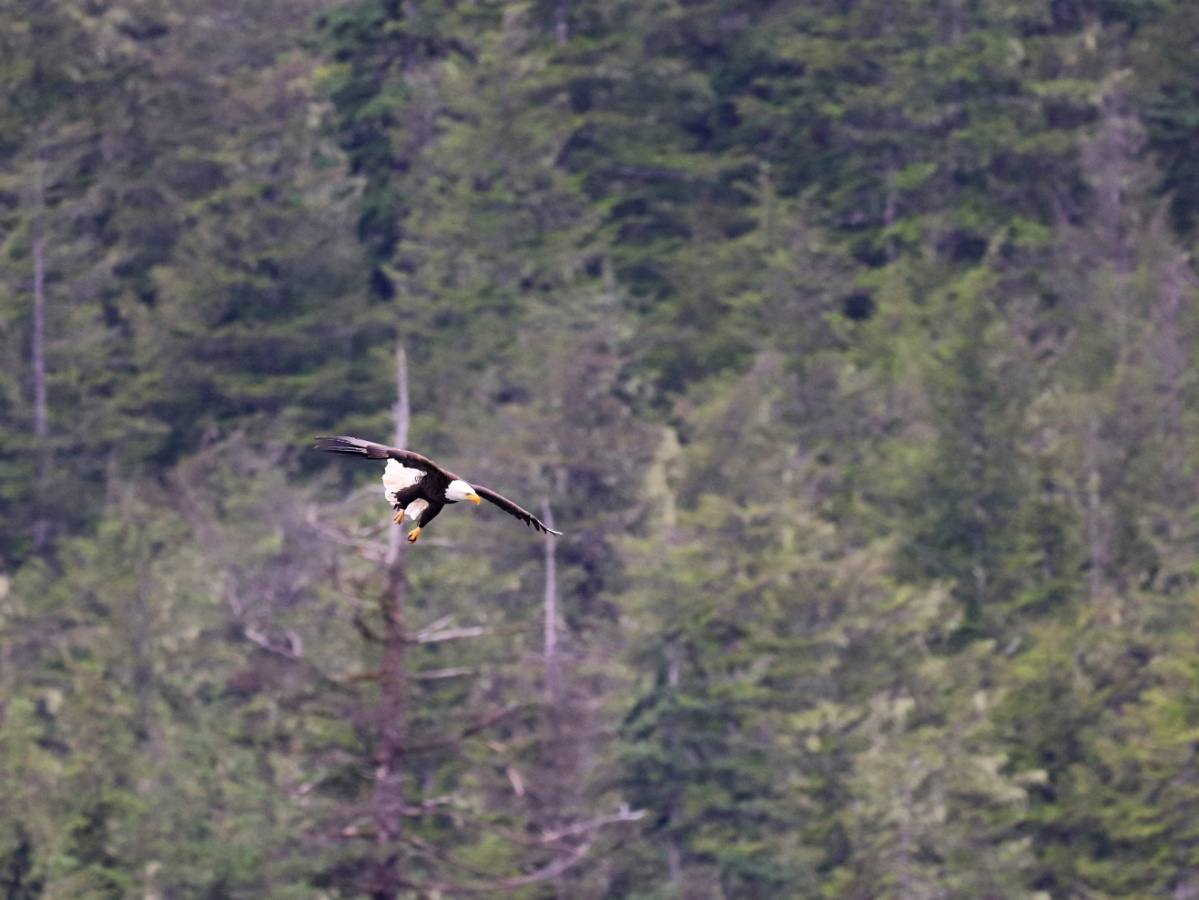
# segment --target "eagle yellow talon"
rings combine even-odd
[[[409,533],[408,537],[408,541],[410,544],[415,543],[419,536],[421,532],[421,528],[419,526]]]
[[[393,519],[394,524],[399,525],[403,521],[405,514],[405,510],[401,508],[395,515]]]

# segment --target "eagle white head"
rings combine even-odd
[[[460,479],[456,479],[447,486],[445,497],[448,502],[457,502],[465,500],[471,500],[478,504],[481,499],[472,486]]]

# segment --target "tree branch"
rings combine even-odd
[[[405,886],[424,891],[464,895],[513,890],[558,877],[582,861],[594,844],[596,838],[592,836],[578,846],[542,867],[526,875],[483,882],[456,883],[452,882],[421,882],[405,879]],[[573,826],[547,835],[544,840],[548,842],[568,836],[583,834],[592,835],[605,825],[638,820],[646,815],[645,810],[629,811],[627,807],[623,807],[617,813]],[[474,867],[454,858],[449,854],[419,839],[409,838],[412,845],[439,859],[468,871],[479,872]]]
[[[452,667],[448,668],[420,671],[407,673],[407,677],[416,680],[435,680],[477,674],[478,670],[476,667]]]
[[[527,626],[519,625],[517,626],[494,627],[488,626],[476,626],[444,630],[434,632],[422,631],[408,638],[412,643],[425,644],[479,636],[489,636],[520,633],[527,630]]]
[[[624,822],[637,821],[645,817],[647,813],[645,810],[630,811],[627,805],[622,805],[618,812],[608,816],[599,817],[588,822],[579,823],[552,831],[543,832],[542,843],[551,843],[564,837],[581,835],[596,831],[606,825]]]
[[[568,854],[560,857],[527,875],[484,882],[459,883],[449,882],[421,882],[405,879],[406,886],[425,891],[434,891],[444,894],[474,894],[513,890],[557,877],[583,860],[595,841],[589,840],[575,848]],[[469,871],[479,872],[475,868],[455,859],[443,851],[419,839],[409,838],[412,845],[426,851],[430,855]]]
[[[404,748],[405,753],[423,752],[453,745],[494,725],[511,714],[531,705],[529,702],[523,702],[509,705],[466,728],[459,735],[439,739],[421,744],[409,745]]]
[[[293,661],[302,660],[302,642],[298,635],[290,629],[284,629],[284,634],[288,641],[288,645],[285,649],[271,641],[267,635],[248,624],[243,623],[242,627],[245,637],[257,646],[266,651]]]

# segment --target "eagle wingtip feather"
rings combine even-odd
[[[369,455],[367,444],[359,439],[343,436],[317,436],[315,441],[313,449],[330,452],[347,453]]]

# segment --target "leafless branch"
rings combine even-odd
[[[593,841],[588,841],[575,848],[568,854],[559,857],[551,862],[529,874],[512,878],[482,882],[464,883],[440,882],[418,882],[407,879],[403,880],[406,886],[423,891],[454,895],[467,895],[512,890],[556,878],[583,860],[591,848]],[[425,849],[432,851],[437,850],[426,844]],[[437,857],[444,858],[444,854],[434,853]],[[448,862],[458,862],[452,859]]]
[[[611,815],[600,817],[587,822],[578,823],[553,831],[543,832],[542,843],[551,843],[565,837],[591,833],[607,825],[624,822],[637,821],[643,818],[647,814],[645,810],[630,811],[627,805],[622,805],[619,811]]]
[[[243,632],[246,638],[265,651],[278,655],[293,661],[299,660],[303,655],[298,636],[289,631],[285,632],[288,638],[289,647],[282,647],[271,641],[269,637],[248,624],[243,624]]]
[[[239,598],[228,577],[222,587],[222,592],[234,615],[240,624],[246,638],[261,649],[293,661],[297,661],[303,659],[303,647],[301,637],[291,629],[282,629],[287,642],[287,646],[281,646],[253,625],[245,621],[245,605]]]
[[[386,559],[388,549],[387,546],[375,541],[348,534],[339,529],[316,520],[313,524],[316,531],[323,536],[337,543],[355,548],[363,558],[375,563],[383,563]]]
[[[451,797],[428,798],[419,806],[405,806],[399,811],[403,815],[409,817],[417,817],[443,813],[445,808],[451,801]],[[343,837],[351,837],[374,838],[377,833],[374,823],[361,819],[358,823],[344,827],[340,832]]]
[[[425,644],[471,637],[518,633],[527,629],[526,625],[504,626],[472,626],[460,628],[446,628],[453,620],[454,616],[450,615],[442,618],[416,633],[410,636],[409,640],[414,643]]]
[[[523,797],[525,793],[524,780],[515,766],[509,765],[505,771],[513,788],[514,793],[519,797]]]
[[[362,614],[361,608],[355,610],[351,620],[356,629],[365,640],[372,643],[380,643],[382,639],[367,623]]]
[[[404,748],[405,752],[410,753],[422,752],[453,745],[494,725],[513,713],[530,706],[529,702],[511,704],[487,716],[461,731],[458,735],[439,739],[421,744],[409,745]]]
[[[453,667],[449,668],[413,672],[407,673],[407,677],[417,680],[436,680],[476,674],[479,669],[472,667]]]
[[[449,625],[453,622],[454,617],[452,614],[443,617],[437,620],[433,623],[427,626],[418,633],[418,637],[424,634],[439,631]]]
[[[475,674],[479,671],[474,667],[454,667],[448,668],[402,673],[404,678],[415,680],[436,680]],[[337,675],[334,680],[341,682],[358,682],[377,681],[380,676],[379,670],[368,670]]]
[[[517,633],[527,630],[526,625],[502,627],[478,626],[443,630],[435,632],[422,631],[410,638],[411,642],[420,644],[440,642],[463,638],[509,634]]]
[[[379,677],[379,672],[375,669],[370,671],[364,671],[347,673],[336,676],[334,680],[341,682],[362,682],[377,681]]]

